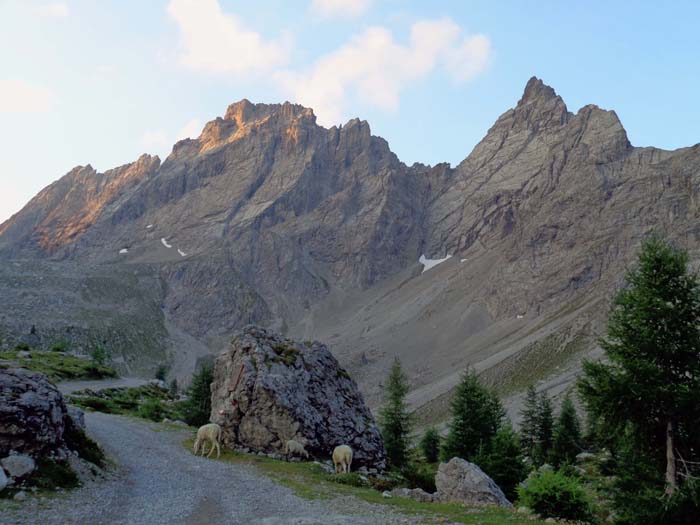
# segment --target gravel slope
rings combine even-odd
[[[374,505],[352,498],[310,501],[299,498],[288,488],[278,485],[250,466],[231,464],[193,456],[180,444],[187,435],[187,431],[163,430],[162,426],[119,416],[91,413],[86,415],[89,433],[102,444],[106,451],[119,466],[118,471],[106,479],[90,483],[79,489],[54,498],[31,498],[14,509],[3,509],[0,523],[53,525],[82,524],[179,524],[196,525],[252,523],[270,525],[287,524],[320,525],[417,523],[416,517],[392,514],[390,506]]]

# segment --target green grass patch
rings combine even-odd
[[[99,365],[88,359],[50,351],[30,351],[30,357],[18,357],[20,350],[13,350],[0,352],[0,359],[5,359],[16,363],[23,368],[44,374],[54,381],[85,379],[100,379],[108,377],[116,377],[117,373],[114,369],[106,365]]]
[[[219,460],[232,463],[252,465],[277,482],[290,488],[299,496],[306,499],[332,499],[340,497],[354,497],[373,504],[390,506],[393,511],[410,516],[420,516],[427,520],[441,521],[447,519],[453,522],[475,525],[534,525],[542,525],[544,521],[532,520],[527,516],[505,509],[493,507],[466,507],[458,504],[422,503],[411,499],[398,497],[384,498],[381,492],[367,486],[355,486],[344,482],[340,475],[330,474],[321,466],[312,462],[287,462],[266,457],[248,454],[223,449]],[[194,439],[190,438],[184,441],[183,445],[191,451]],[[355,472],[348,475],[355,476]]]
[[[80,483],[78,476],[71,468],[67,462],[48,459],[42,459],[37,462],[37,471],[27,480],[27,485],[46,490],[54,490],[58,488],[68,489],[78,487]]]
[[[129,388],[123,387],[105,389],[95,392],[88,390],[78,391],[68,396],[68,402],[84,409],[106,413],[133,416],[154,421],[160,421],[165,418],[176,420],[183,418],[182,411],[182,403],[177,401],[178,397],[167,389],[153,384],[141,385],[143,386]]]

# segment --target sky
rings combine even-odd
[[[197,136],[206,122],[224,114],[228,105],[245,97],[254,102],[297,102],[313,108],[320,124],[328,127],[356,117],[369,121],[373,134],[385,137],[393,151],[406,163],[457,163],[467,156],[500,114],[516,104],[528,79],[534,74],[553,87],[574,112],[589,103],[617,111],[633,145],[673,149],[700,143],[700,1],[605,1],[353,0],[66,0],[0,0],[0,223],[9,217],[44,187],[76,166],[90,164],[100,172],[133,161],[146,152],[165,158],[176,140]]]

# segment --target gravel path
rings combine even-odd
[[[124,417],[91,412],[85,415],[89,433],[100,442],[108,454],[120,467],[105,479],[89,483],[79,489],[52,498],[33,497],[17,505],[13,502],[0,513],[0,524],[60,525],[75,524],[169,524],[204,525],[249,523],[271,525],[291,524],[308,525],[383,524],[420,523],[416,518],[392,513],[391,507],[371,504],[355,498],[310,501],[299,498],[288,488],[278,485],[251,466],[234,464],[194,456],[181,445],[189,433]]]
[[[147,383],[148,380],[140,378],[128,378],[120,377],[120,378],[92,380],[87,380],[60,382],[55,385],[63,395],[68,394],[88,388],[94,391],[116,387],[138,387]]]

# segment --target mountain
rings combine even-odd
[[[595,337],[600,332],[610,298],[645,234],[660,231],[698,256],[700,226],[697,196],[700,183],[700,145],[674,151],[632,147],[616,114],[590,105],[572,114],[553,89],[532,77],[516,106],[503,114],[466,159],[454,168],[447,164],[406,166],[392,153],[386,141],[371,134],[368,123],[355,119],[329,130],[318,125],[312,110],[295,104],[253,104],[246,100],[230,105],[223,117],[208,123],[198,138],[179,141],[165,161],[145,155],[134,163],[100,174],[90,167],[77,167],[41,192],[0,228],[0,285],[9,308],[0,314],[0,334],[7,345],[21,339],[47,346],[60,337],[85,348],[96,341],[106,345],[126,370],[149,374],[159,361],[169,361],[174,375],[186,378],[198,359],[219,351],[231,330],[254,321],[297,337],[326,341],[375,407],[380,400],[382,378],[394,357],[400,357],[412,380],[411,403],[426,420],[442,417],[451,390],[465,366],[473,366],[505,395],[515,394],[531,381],[541,379],[556,392],[567,387],[583,356],[596,355]],[[433,260],[451,257],[424,272],[420,256]]]

